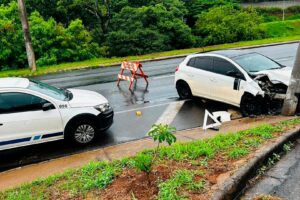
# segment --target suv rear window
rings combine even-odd
[[[212,71],[212,57],[204,57],[200,56],[202,57],[197,57],[191,58],[187,65],[195,68],[207,71]]]

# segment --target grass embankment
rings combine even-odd
[[[300,119],[298,118],[271,125],[267,124],[263,125],[247,130],[235,133],[221,134],[209,139],[201,140],[185,143],[177,143],[171,146],[164,146],[159,149],[157,158],[150,173],[143,172],[139,171],[137,166],[141,166],[142,158],[149,156],[153,156],[156,150],[148,150],[141,152],[134,157],[118,160],[111,162],[93,162],[80,169],[65,172],[64,174],[57,175],[28,184],[21,187],[0,193],[0,199],[74,199],[172,199],[182,199],[189,198],[208,199],[213,185],[217,184],[219,175],[229,172],[239,167],[250,159],[252,153],[264,145],[268,145],[285,132],[300,124]]]
[[[274,37],[272,38],[281,37],[291,37],[295,36],[300,35],[300,20],[298,19],[299,20],[294,20],[280,21],[265,23],[264,23],[260,26],[265,30],[269,37]]]
[[[262,39],[261,40],[245,41],[233,43],[217,45],[209,46],[198,48],[194,48],[178,50],[169,51],[138,56],[119,57],[113,58],[100,58],[96,59],[77,62],[58,64],[60,65],[44,66],[38,67],[37,71],[33,73],[28,69],[9,70],[5,71],[0,71],[0,77],[26,77],[37,76],[65,71],[69,71],[77,69],[93,67],[108,66],[119,63],[125,60],[131,61],[136,60],[142,61],[148,59],[158,58],[170,56],[174,56],[193,53],[207,51],[220,50],[224,49],[241,47],[267,44],[280,42],[293,41],[300,40],[300,33],[294,34],[291,32],[288,33],[290,34],[280,35],[281,27],[279,26],[280,22],[271,22],[270,25],[267,23],[261,26],[268,28],[271,33],[272,38]],[[277,31],[276,26],[280,27]],[[290,30],[288,27],[286,30]],[[300,32],[295,30],[294,32]]]

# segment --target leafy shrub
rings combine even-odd
[[[49,18],[46,22],[38,12],[33,12],[29,18],[31,27],[32,39],[36,54],[37,58],[37,64],[41,66],[55,64],[63,62],[72,61],[77,61],[94,58],[94,57],[99,56],[100,49],[98,45],[92,42],[91,34],[87,31],[83,25],[81,20],[76,20],[71,22],[67,28],[63,28],[62,24],[58,24],[53,18]]]
[[[195,31],[196,35],[197,35],[203,39],[203,44],[206,45],[226,43],[237,42],[237,41],[248,40],[260,39],[265,36],[264,31],[258,26],[262,21],[261,17],[256,13],[254,9],[242,10],[236,9],[231,6],[222,6],[220,7],[216,7],[211,9],[207,12],[200,14],[196,24]]]
[[[107,40],[111,55],[117,56],[138,55],[154,52],[191,47],[194,43],[194,38],[190,28],[186,25],[182,19],[185,9],[179,10],[177,6],[170,6],[163,4],[155,4],[157,5],[152,5],[135,8],[136,7],[124,7],[120,13],[116,14],[112,20],[111,31],[108,35]]]
[[[172,133],[177,129],[173,127],[168,126],[170,125],[154,124],[148,134],[148,136],[152,137],[154,141],[157,141],[158,143],[158,145],[164,142],[166,142],[170,145],[175,142],[176,142],[176,138]]]
[[[19,18],[18,9],[16,2],[12,2],[5,6],[0,4],[0,33],[1,37],[0,42],[0,70],[12,69],[16,69],[22,66],[26,65],[26,54],[23,36],[21,27],[21,23]]]

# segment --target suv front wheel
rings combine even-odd
[[[263,111],[263,106],[262,108],[263,102],[262,98],[258,97],[254,97],[254,96],[249,94],[245,94],[242,98],[241,100],[240,109],[243,117],[256,116],[261,115]]]

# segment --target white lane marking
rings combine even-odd
[[[176,75],[164,75],[166,76],[153,77],[153,80],[163,79],[166,78],[173,77]]]
[[[181,101],[177,102],[174,102],[169,105],[164,112],[156,122],[155,124],[171,124],[182,107],[184,105],[185,101]]]
[[[144,107],[131,109],[122,111],[115,112],[115,114],[119,114],[124,113],[135,111],[147,109],[155,107],[160,107],[161,106],[170,104],[172,102],[168,102],[168,103],[157,104],[155,105]]]

